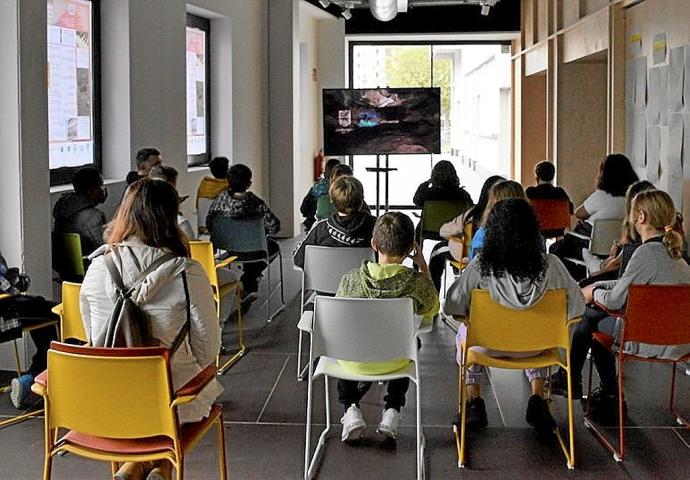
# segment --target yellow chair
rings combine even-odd
[[[454,426],[458,456],[458,466],[462,469],[465,465],[466,426],[467,372],[468,367],[476,364],[494,368],[513,369],[541,368],[556,365],[566,369],[568,381],[569,448],[565,443],[557,427],[555,432],[566,459],[567,467],[572,470],[575,465],[575,456],[573,410],[571,390],[569,327],[581,319],[575,319],[568,321],[566,293],[564,289],[547,291],[539,303],[527,310],[518,310],[510,309],[492,301],[489,292],[485,290],[474,290],[472,294],[466,341],[461,347],[465,361],[459,376],[459,409],[461,417],[460,431]],[[491,357],[471,349],[474,345],[497,351],[518,352],[543,351],[540,355],[524,358]],[[558,349],[565,350],[565,363]],[[547,398],[551,396],[548,389]]]
[[[53,242],[53,256],[54,268],[59,274],[60,280],[77,281],[83,280],[85,273],[84,261],[88,259],[82,255],[81,238],[79,234],[75,233],[64,233],[54,232],[52,240]]]
[[[215,366],[210,365],[177,391],[173,391],[169,361],[169,351],[163,347],[143,348],[97,348],[53,342],[48,353],[48,370],[36,378],[32,390],[43,397],[45,405],[45,451],[43,480],[50,480],[53,456],[62,451],[90,459],[110,462],[113,475],[121,463],[167,460],[175,467],[177,480],[184,479],[184,457],[213,426],[217,427],[220,479],[226,480],[225,447],[221,404],[214,404],[207,418],[198,422],[182,425],[178,421],[177,408],[194,400],[207,384],[215,378]]]
[[[18,423],[35,416],[43,414],[44,409],[40,409],[17,415],[0,422],[0,428]],[[47,320],[42,322],[26,326],[21,328],[21,335],[23,336],[31,331],[49,327],[54,327],[59,338],[58,320]],[[22,376],[21,366],[21,362],[17,340],[17,338],[12,339],[17,377]],[[9,384],[8,386],[0,387],[0,393],[10,392],[12,388]],[[1,300],[13,297],[13,295],[7,294],[0,294],[0,300]]]
[[[221,300],[225,295],[234,292],[236,297],[237,305],[238,330],[239,340],[239,350],[221,365],[220,354],[218,355],[216,364],[219,374],[223,374],[233,365],[243,357],[246,352],[246,347],[243,340],[243,322],[241,310],[241,293],[239,281],[232,282],[221,285],[219,284],[218,271],[226,267],[236,260],[237,256],[232,256],[218,263],[215,262],[213,244],[209,241],[190,241],[190,248],[191,258],[199,262],[205,271],[213,288],[213,293],[217,311],[217,315],[220,321]]]
[[[69,340],[76,340],[85,344],[89,342],[83,323],[80,310],[79,297],[81,284],[69,282],[62,282],[62,303],[53,308],[51,311],[60,317],[60,338],[63,343]]]

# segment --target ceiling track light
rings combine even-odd
[[[319,0],[319,4],[324,8],[327,8],[330,4],[331,3],[330,0]]]
[[[346,20],[350,20],[352,18],[352,14],[350,8],[346,8],[341,12],[341,16]]]

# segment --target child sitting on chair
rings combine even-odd
[[[355,298],[409,298],[413,299],[414,313],[422,317],[422,323],[428,324],[439,310],[439,302],[437,293],[429,275],[428,268],[418,244],[414,240],[414,227],[410,218],[399,212],[387,212],[376,221],[370,246],[378,253],[378,263],[365,260],[360,268],[351,271],[343,276],[336,296]],[[366,391],[359,388],[357,381],[338,380],[339,400],[346,410],[340,422],[344,425],[341,438],[343,442],[354,440],[360,437],[367,425],[359,408],[359,402]],[[377,430],[381,434],[394,440],[397,436],[401,409],[405,403],[405,396],[409,386],[409,378],[389,380],[382,418]],[[374,363],[340,362],[347,369],[358,374],[380,374],[398,371],[410,362],[407,358],[392,362]],[[413,261],[419,269],[419,273],[401,264],[410,254]]]
[[[364,195],[362,183],[352,176],[341,176],[332,183],[329,190],[329,194],[336,210],[327,219],[319,221],[315,224],[293,254],[294,264],[299,267],[304,267],[305,251],[308,245],[335,247],[369,247],[371,242],[372,234],[376,219],[368,213],[362,211],[362,206],[364,202]]]

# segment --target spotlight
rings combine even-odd
[[[490,5],[486,4],[482,4],[481,9],[481,15],[486,16],[488,16],[490,13],[490,9],[491,9]]]
[[[352,18],[352,14],[351,13],[350,8],[346,8],[341,12],[341,16],[346,20],[350,20]]]
[[[330,0],[319,0],[319,3],[322,7],[327,8],[329,6],[330,2]]]

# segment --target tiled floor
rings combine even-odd
[[[441,323],[424,339],[421,352],[423,417],[428,478],[485,478],[496,479],[529,478],[640,478],[690,479],[690,432],[679,429],[666,407],[671,368],[633,362],[626,369],[626,389],[630,417],[626,433],[629,447],[626,462],[618,465],[583,425],[580,407],[576,406],[577,470],[568,471],[556,442],[539,440],[523,419],[530,388],[520,372],[493,370],[490,383],[483,390],[490,422],[486,431],[470,436],[468,469],[457,470],[454,440],[449,423],[457,406],[456,368],[452,332]],[[232,479],[299,479],[302,475],[305,426],[306,383],[296,381],[297,331],[299,276],[292,270],[290,253],[295,241],[283,243],[287,309],[267,325],[258,301],[246,317],[246,342],[250,349],[246,357],[219,379],[226,389],[220,399],[225,407],[226,434],[229,474]],[[347,446],[340,444],[339,409],[333,387],[331,393],[334,426],[321,461],[318,479],[366,479],[415,478],[414,435],[415,393],[412,385],[403,414],[401,436],[396,446],[382,442],[370,426],[361,445]],[[40,418],[0,430],[0,479],[36,479],[41,477],[43,442],[43,425]],[[55,459],[53,475],[55,479],[104,479],[109,477],[109,466],[68,455]],[[188,456],[186,472],[189,479],[217,479],[214,436],[210,435]],[[362,403],[365,417],[373,426],[379,421],[382,405],[382,390],[376,385]],[[318,381],[316,388],[314,437],[323,429],[323,382]],[[679,374],[679,403],[690,416],[690,378]],[[554,400],[554,413],[562,429],[567,429],[564,399]],[[15,414],[6,395],[0,401],[0,418]],[[235,339],[230,324],[225,342],[230,343]]]

